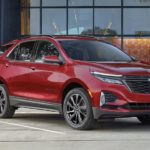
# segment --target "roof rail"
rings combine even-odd
[[[80,37],[86,37],[93,38],[97,38],[95,36],[89,35],[77,35]]]
[[[55,37],[51,35],[44,35],[40,34],[42,35],[21,35],[19,39],[24,39],[28,38],[33,37],[46,36],[53,38]]]

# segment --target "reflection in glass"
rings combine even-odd
[[[144,60],[145,61],[150,62],[150,38],[124,38],[124,42],[123,40],[124,45],[124,49],[129,55],[133,56],[138,59],[140,60]]]
[[[21,34],[23,35],[25,35],[34,34],[32,35],[36,34],[40,34],[40,9],[22,9],[21,14]]]
[[[69,9],[69,23],[68,27],[69,25],[68,33],[72,35],[87,34],[93,34],[93,30],[92,28],[93,24],[92,21],[93,23],[92,18],[92,9]]]
[[[96,36],[97,35],[116,35],[121,34],[121,10],[119,9],[95,9],[95,28],[94,28]]]
[[[24,7],[39,7],[40,5],[40,0],[21,0],[21,6]]]
[[[93,0],[68,0],[69,4],[69,6],[92,6],[93,2]]]
[[[61,34],[59,35],[64,34],[62,35],[66,34],[66,9],[43,9],[42,14],[42,34]]]
[[[66,0],[42,0],[42,6],[66,6]]]
[[[137,8],[135,9],[124,9],[124,34],[142,35],[150,35],[150,9],[146,9],[142,8],[138,9]]]
[[[124,0],[124,5],[127,6],[150,6],[150,0]]]
[[[95,0],[95,6],[121,6],[121,0]]]

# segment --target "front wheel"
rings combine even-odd
[[[85,90],[81,88],[77,88],[70,90],[66,96],[64,101],[63,108],[64,117],[69,126],[75,129],[81,130],[85,130],[90,129],[92,128],[94,124],[94,120],[93,115],[92,108],[90,100],[90,98]]]
[[[10,103],[8,93],[5,85],[0,85],[0,118],[11,118],[13,115],[15,111],[15,108],[11,106],[10,107]]]

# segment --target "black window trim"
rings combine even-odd
[[[35,52],[35,54],[33,58],[32,62],[36,64],[42,64],[53,65],[57,65],[55,63],[51,63],[41,62],[43,63],[39,62],[36,62],[36,58],[38,50],[39,47],[41,42],[48,42],[53,44],[56,48],[59,54],[59,59],[63,61],[63,64],[65,64],[65,60],[61,53],[61,52],[57,46],[56,47],[56,43],[55,45],[54,42],[49,40],[42,39],[35,41],[37,42]],[[58,63],[58,65],[59,65],[59,64]]]
[[[32,56],[29,61],[18,60],[14,59],[13,60],[9,58],[9,57],[14,50],[19,46],[19,48],[21,44],[31,42],[35,42],[33,48],[31,52],[31,54],[33,54],[33,52],[36,48],[37,44],[37,40],[28,40],[20,42],[16,45],[15,46],[7,55],[6,57],[9,61],[14,62],[28,63],[32,63],[32,58],[34,55],[30,55]]]

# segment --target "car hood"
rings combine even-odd
[[[104,62],[96,62],[98,63],[94,62],[95,63],[91,62],[85,62],[83,63],[89,66],[91,71],[96,71],[109,74],[126,75],[133,75],[138,76],[136,75],[145,76],[150,76],[150,63],[142,62],[139,61],[135,62],[106,62],[108,63]]]

